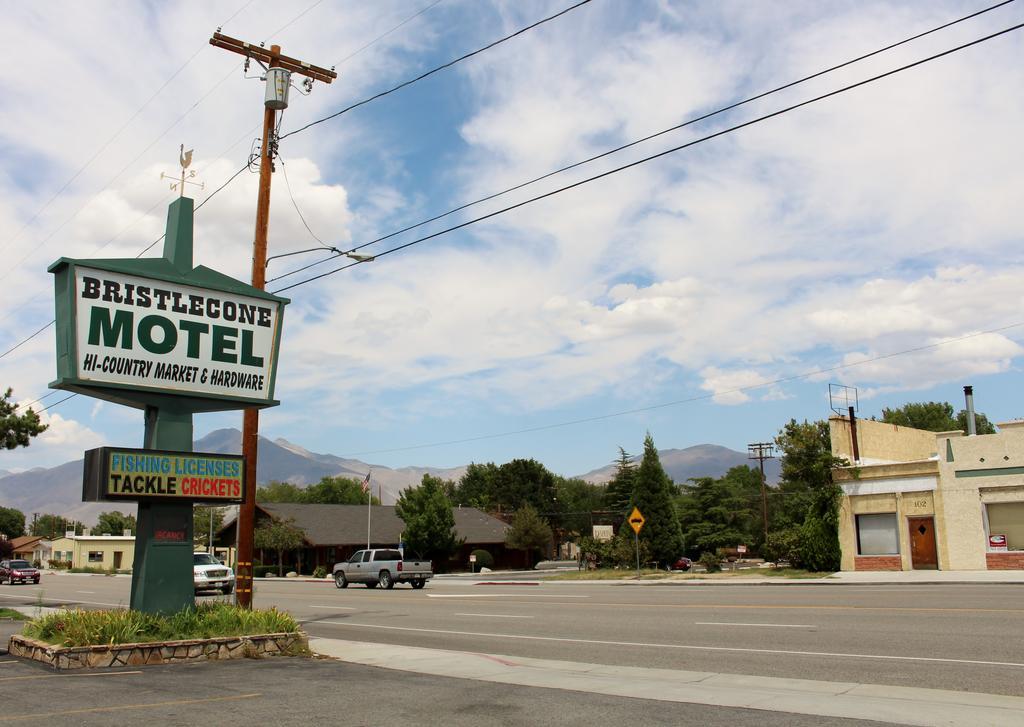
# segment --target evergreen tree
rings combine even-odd
[[[625,512],[633,498],[633,491],[637,468],[633,461],[633,457],[620,446],[619,451],[619,456],[615,463],[617,467],[615,475],[608,484],[605,497],[605,504],[608,509],[620,512]]]
[[[20,447],[28,447],[30,439],[45,431],[49,426],[41,424],[38,416],[30,407],[21,415],[16,414],[17,407],[14,403],[9,401],[13,391],[9,387],[0,399],[0,443],[5,448],[10,450]]]
[[[484,464],[470,463],[465,474],[461,477],[457,487],[454,503],[479,508],[485,510],[491,510],[498,506],[497,493],[497,466],[492,462]]]
[[[744,464],[730,469],[722,478],[694,478],[679,499],[678,515],[683,532],[686,553],[695,559],[705,552],[715,553],[719,548],[747,545],[760,552],[763,536],[760,490],[760,473]]]
[[[683,553],[683,541],[680,526],[673,501],[673,486],[662,466],[652,436],[648,432],[644,442],[644,453],[635,478],[634,494],[630,505],[639,509],[646,521],[638,537],[650,547],[651,556],[660,566],[673,562]]]
[[[506,544],[510,549],[523,550],[529,559],[530,554],[546,547],[552,541],[552,531],[547,521],[541,517],[533,506],[526,504],[515,512],[506,535]]]
[[[442,566],[461,544],[456,537],[454,528],[455,524],[452,506],[444,491],[444,482],[438,478],[424,474],[420,486],[407,488],[400,495],[396,504],[396,513],[405,523],[403,538],[407,550]]]

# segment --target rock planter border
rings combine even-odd
[[[9,654],[42,662],[58,670],[182,663],[209,660],[252,658],[308,652],[308,635],[300,631],[295,633],[264,634],[170,641],[74,647],[61,647],[20,635],[12,635],[9,644]]]

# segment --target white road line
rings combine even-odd
[[[85,591],[79,590],[81,591],[76,591],[77,593],[88,594],[95,594],[95,592],[91,591]]]
[[[88,601],[77,599],[38,598],[40,599],[34,599],[33,605],[35,605],[35,600],[63,604],[69,602],[76,604],[83,604],[109,606],[120,608],[128,608],[124,602],[118,603],[100,602]],[[24,599],[24,596],[10,595],[0,594],[0,598]]]
[[[693,622],[697,625],[726,626],[770,627],[785,628],[817,628],[816,625],[777,624],[761,623],[746,623],[724,622]]]
[[[358,610],[354,607],[341,606],[333,605],[319,605],[315,608],[337,609],[344,610]]]
[[[744,653],[779,654],[820,657],[828,657],[938,663],[969,664],[991,666],[1024,668],[1024,663],[932,657],[826,652],[707,646],[698,645],[583,639],[461,631],[340,622],[321,621],[317,623],[359,628],[493,638],[516,640],[529,640],[550,642],[632,647]]]
[[[532,598],[569,598],[586,599],[592,597],[588,595],[551,595],[529,594],[519,592],[515,593],[487,594],[427,594],[427,598],[467,598],[471,599],[486,598],[511,598],[515,597]]]
[[[525,615],[513,615],[495,614],[473,613],[456,613],[452,615],[459,616],[495,618],[527,619],[533,619],[533,616]]]

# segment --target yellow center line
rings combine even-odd
[[[229,696],[191,699],[175,700],[159,702],[85,708],[22,715],[0,716],[0,722],[5,722],[63,716],[135,709],[148,709],[169,706],[174,706],[246,699],[258,697],[259,693]]]
[[[60,679],[90,677],[103,677],[133,675],[141,674],[143,671],[138,670],[134,671],[110,672],[73,674],[48,674],[0,678],[0,682],[19,681],[28,680]]]

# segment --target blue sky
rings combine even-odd
[[[1023,326],[983,333],[1024,322],[1019,192],[1024,186],[1022,37],[1019,31],[895,77],[658,160],[290,291],[277,393],[283,405],[262,415],[263,435],[392,467],[536,458],[561,474],[578,474],[613,460],[620,445],[637,453],[648,430],[663,449],[712,442],[738,449],[773,436],[786,420],[826,418],[829,382],[859,387],[862,417],[908,401],[940,399],[961,405],[963,384],[975,385],[977,406],[996,422],[1024,416],[1020,376]],[[11,267],[0,285],[0,351],[18,343],[52,318],[52,282],[45,267],[58,257],[132,257],[161,234],[171,193],[158,175],[174,170],[180,142],[195,149],[199,202],[244,163],[261,117],[262,83],[244,78],[237,57],[206,45],[211,31],[281,44],[285,53],[340,70],[339,80],[292,99],[281,128],[286,133],[568,6],[569,2],[234,2],[14,5],[6,13],[14,66],[0,83],[0,253]],[[415,85],[282,141],[281,151],[295,201],[318,238],[340,247],[358,244],[541,174],[851,58],[984,7],[968,2],[594,2]],[[1024,8],[1014,3],[948,30],[382,243],[387,248],[1015,24]],[[101,444],[139,445],[143,432],[140,412],[78,397],[43,413],[51,428],[27,449],[0,454],[0,470],[55,466]],[[196,214],[196,262],[247,278],[257,179],[246,172]],[[44,395],[55,373],[52,330],[0,360],[0,380],[23,403]],[[312,247],[279,171],[273,179],[270,254]],[[233,413],[196,416],[196,436],[242,421]],[[782,383],[773,381],[939,343],[924,350]],[[299,258],[271,262],[270,278],[289,271]]]

